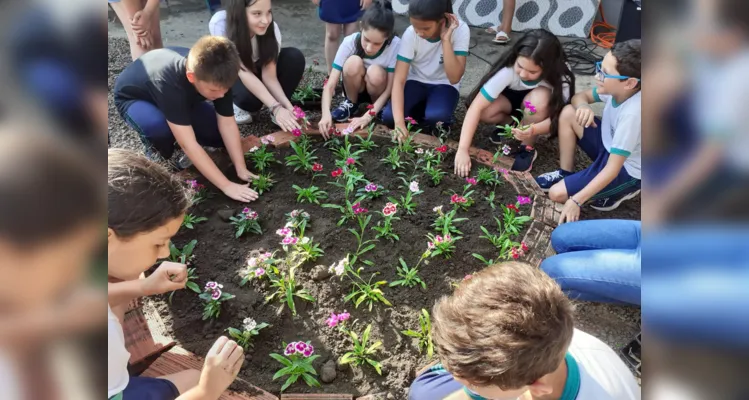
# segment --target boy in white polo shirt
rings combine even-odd
[[[469,27],[452,13],[452,0],[410,0],[409,5],[409,15],[411,24],[403,34],[398,55],[390,104],[383,111],[382,118],[387,125],[398,130],[402,136],[406,131],[406,117],[410,117],[419,123],[423,132],[428,132],[440,123],[446,128],[453,122],[453,116],[459,97],[460,82],[464,74],[469,45],[470,33]]]
[[[549,192],[549,198],[556,202],[565,204],[560,221],[576,221],[579,217],[580,209],[585,202],[592,200],[591,208],[607,212],[616,208],[624,201],[635,197],[640,191],[641,183],[641,46],[639,39],[617,43],[597,66],[597,87],[576,94],[561,113],[559,125],[560,169],[539,176],[536,180],[543,190]],[[575,142],[594,161],[587,169],[574,173]],[[595,102],[606,102],[601,121],[596,118],[589,104]]]

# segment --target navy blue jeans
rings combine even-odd
[[[447,128],[453,121],[453,117],[459,98],[459,91],[450,85],[436,85],[428,84],[412,80],[407,80],[404,87],[404,117],[413,117],[421,126],[416,128],[421,128],[424,133],[428,133],[435,126],[437,122],[442,122]],[[391,100],[382,111],[382,118],[386,125],[392,129],[394,128],[394,120]]]
[[[641,221],[623,220],[587,220],[560,225],[552,232],[551,239],[552,246],[558,254],[548,258],[542,262],[541,269],[554,278],[568,296],[573,299],[587,301],[637,305],[641,305]]]

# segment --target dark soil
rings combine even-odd
[[[183,347],[199,355],[205,354],[215,340],[229,327],[239,328],[245,317],[272,324],[256,337],[254,350],[250,351],[240,376],[265,390],[277,393],[284,380],[272,381],[272,375],[281,367],[268,353],[282,351],[282,341],[311,340],[320,358],[314,363],[319,373],[326,360],[336,360],[351,348],[351,340],[335,328],[329,328],[324,321],[333,312],[350,311],[353,330],[361,333],[367,324],[372,324],[372,340],[383,340],[384,346],[377,356],[383,365],[383,375],[379,376],[372,368],[339,366],[337,380],[320,388],[309,388],[303,383],[295,383],[286,391],[367,394],[387,391],[397,398],[406,398],[407,389],[416,370],[429,362],[424,355],[419,354],[415,341],[400,334],[403,329],[418,329],[418,314],[423,307],[429,310],[437,299],[452,292],[453,285],[465,276],[484,266],[470,254],[479,253],[488,258],[496,258],[496,252],[488,241],[479,238],[482,222],[492,231],[496,229],[491,215],[500,215],[502,209],[492,210],[484,199],[490,190],[479,184],[473,196],[477,204],[457,215],[470,219],[457,226],[464,233],[451,260],[440,257],[431,258],[428,265],[422,264],[420,274],[429,289],[396,287],[384,289],[385,297],[392,302],[393,308],[378,303],[370,313],[363,304],[358,310],[343,301],[350,288],[348,279],[329,278],[318,282],[313,281],[311,272],[316,265],[329,266],[356,249],[356,238],[346,229],[356,226],[352,221],[338,228],[339,211],[308,204],[298,204],[292,185],[309,186],[311,177],[278,165],[271,168],[276,184],[249,207],[258,212],[264,236],[251,235],[235,240],[233,227],[217,214],[223,209],[237,213],[244,207],[212,189],[216,195],[195,207],[192,213],[210,218],[192,230],[182,229],[173,241],[179,248],[194,238],[198,240],[193,264],[197,269],[200,286],[211,280],[224,284],[224,290],[238,297],[225,303],[219,320],[206,322],[201,320],[203,302],[191,291],[181,291],[175,294],[171,305],[162,299],[156,304],[175,337]],[[298,282],[316,298],[315,304],[297,300],[298,316],[292,317],[288,307],[279,313],[279,302],[264,303],[264,297],[269,294],[267,281],[253,281],[241,288],[237,271],[245,266],[250,253],[255,250],[281,250],[280,239],[274,232],[286,222],[285,214],[300,207],[312,215],[306,235],[320,243],[325,252],[323,257],[300,268]],[[426,236],[435,217],[433,207],[443,205],[449,210],[449,198],[453,190],[462,191],[465,181],[449,173],[438,187],[430,187],[425,176],[418,178],[423,195],[416,196],[417,214],[408,216],[400,208],[393,228],[401,239],[394,243],[382,240],[364,257],[375,262],[375,267],[366,267],[361,276],[368,278],[371,273],[380,272],[378,280],[397,281],[396,267],[400,256],[412,267],[426,248]],[[366,178],[385,187],[396,199],[407,191],[390,166],[378,161],[386,155],[387,141],[378,139],[379,148],[363,155],[361,159]],[[343,190],[327,184],[334,163],[331,152],[320,145],[316,154],[325,167],[326,178],[316,178],[314,183],[329,193],[328,203],[342,204]],[[496,189],[496,204],[514,202],[517,195],[511,185],[505,184]],[[373,212],[382,209],[388,198],[384,196],[362,204],[373,213],[371,227],[382,218]],[[443,164],[444,169],[451,172],[454,155],[449,154]],[[281,161],[290,149],[280,149],[277,159]],[[530,213],[530,206],[522,206],[523,213]],[[374,231],[367,231],[368,238],[374,238]]]

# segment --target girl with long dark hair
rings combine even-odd
[[[282,39],[280,29],[273,19],[270,0],[224,0],[224,10],[218,12],[210,19],[209,28],[212,35],[225,36],[236,44],[242,64],[237,82],[232,88],[235,116],[239,124],[251,122],[250,112],[259,111],[264,105],[272,112],[274,122],[287,132],[300,127],[293,114],[293,107],[289,99],[301,80],[305,66],[305,60],[301,51],[295,48],[281,48]]]

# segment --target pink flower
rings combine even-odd
[[[338,317],[339,321],[345,321],[349,319],[350,318],[350,314],[346,312],[339,314]]]
[[[304,357],[310,357],[313,353],[314,352],[311,348],[307,348],[303,353]]]
[[[520,256],[520,254],[517,248],[512,248],[510,252],[513,259],[518,259]]]
[[[186,180],[186,183],[188,183],[192,189],[197,189],[199,185],[197,181],[198,180]]]
[[[352,165],[356,162],[354,158],[349,157],[349,158],[346,159],[345,164],[348,165]]]
[[[262,255],[262,256],[264,259],[268,259],[272,257],[272,253],[271,252],[267,252]]]
[[[530,197],[522,196],[518,196],[517,199],[517,203],[520,205],[524,205],[532,203]]]
[[[319,163],[314,163],[312,167],[312,170],[315,172],[319,172],[323,170],[323,165]]]
[[[301,211],[297,209],[295,209],[290,213],[290,217],[293,218],[295,218],[299,216]],[[315,167],[313,164],[313,169],[314,171]],[[316,163],[315,165],[317,165]]]
[[[352,210],[355,215],[363,214],[368,212],[368,209],[364,208],[359,204],[361,203],[354,203],[356,204],[352,205]]]
[[[437,244],[442,243],[443,239],[442,236],[438,235],[435,238],[434,243]]]
[[[337,326],[338,322],[339,322],[338,317],[335,313],[331,313],[331,317],[330,317],[325,321],[326,323],[329,327],[333,327]]]
[[[471,279],[474,276],[471,274],[467,274],[463,279],[463,281]]]
[[[246,218],[250,220],[256,220],[258,217],[258,213],[254,211],[250,211],[250,212],[246,214]]]
[[[397,209],[397,204],[391,203],[393,202],[388,202],[382,211],[385,216],[390,216],[396,213]]]
[[[464,197],[457,194],[453,194],[451,197],[451,203],[454,204],[460,204],[468,202],[466,201],[468,200]]]
[[[301,119],[305,118],[306,114],[305,113],[300,107],[296,106],[293,109],[293,113],[296,119]]]
[[[428,249],[433,249],[435,246],[436,245],[432,242],[428,242],[427,247],[428,245]]]
[[[352,127],[347,127],[342,131],[342,135],[345,136],[347,136],[354,132],[354,128]]]
[[[210,281],[206,283],[205,288],[206,292],[208,290],[212,290],[218,287],[218,283],[213,281]]]
[[[373,104],[369,104],[367,107],[368,111],[369,109],[368,114],[371,116],[375,116],[376,114],[376,112],[374,110],[374,106]]]
[[[251,210],[249,208],[245,207],[242,211],[243,214],[248,214]]]
[[[417,121],[411,117],[410,116],[406,116],[408,117],[405,117],[405,121],[412,125],[417,125]]]
[[[287,345],[285,351],[284,350],[284,355],[288,356],[292,355],[296,353],[295,343],[292,342]]]
[[[508,173],[508,171],[506,169],[498,167],[495,167],[495,171],[496,171],[505,175],[509,174]]]
[[[295,348],[297,352],[304,352],[306,349],[307,351],[307,344],[303,342],[300,341],[295,344]]]
[[[523,252],[527,252],[529,249],[529,248],[525,242],[522,242],[521,244],[521,248]]]
[[[447,145],[443,145],[436,148],[435,147],[435,151],[436,151],[440,153],[446,153],[448,151],[448,147]]]
[[[294,135],[292,136],[298,137],[302,135],[302,131],[298,128],[294,128],[291,133]]]
[[[368,192],[373,192],[377,191],[379,187],[377,184],[373,183],[370,183],[365,186],[365,191]]]
[[[444,238],[444,241],[447,242],[451,242],[452,240],[451,235],[447,234],[446,234]]]
[[[526,110],[529,115],[534,115],[537,111],[536,107],[530,102],[528,101],[524,101],[524,105]]]
[[[374,109],[374,105],[372,104],[368,104],[366,108],[369,110],[370,110]]]
[[[517,212],[521,211],[513,204],[508,204],[506,207],[509,209],[513,210],[513,211]]]
[[[293,245],[297,244],[298,240],[298,238],[293,236],[288,236],[284,237],[281,243],[283,244],[281,245]]]
[[[415,151],[415,153],[420,155],[424,153],[424,150],[421,148],[417,148]]]
[[[293,234],[292,230],[288,228],[285,227],[285,228],[278,229],[276,232],[277,235],[287,237]]]
[[[505,155],[509,155],[511,151],[511,147],[508,145],[503,145],[502,149],[502,153]]]
[[[331,176],[335,178],[339,176],[343,173],[343,170],[340,168],[337,169],[331,172]]]
[[[274,136],[270,135],[269,135],[261,138],[261,143],[265,145],[267,145],[273,143],[274,143]]]
[[[468,177],[467,179],[466,177],[466,182],[471,185],[475,185],[477,184],[477,180],[476,179],[472,177]]]
[[[264,275],[266,272],[264,268],[257,268],[254,272],[255,277],[259,277]]]
[[[213,300],[217,300],[221,298],[222,292],[219,288],[217,288],[213,290],[211,294],[211,299]]]

